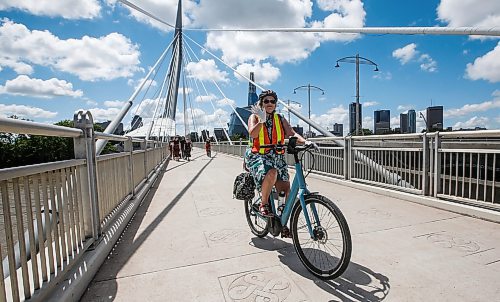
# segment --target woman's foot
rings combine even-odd
[[[268,204],[261,204],[259,207],[259,211],[261,215],[266,216],[273,216],[273,215]]]

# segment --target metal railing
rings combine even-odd
[[[102,235],[117,211],[131,199],[151,175],[168,157],[168,143],[145,140],[94,132],[91,114],[80,112],[74,118],[76,128],[70,128],[9,119],[0,118],[0,132],[67,137],[73,138],[75,147],[75,159],[28,166],[0,169],[0,200],[2,204],[0,216],[0,256],[3,266],[0,270],[0,301],[15,301],[26,300],[42,290],[48,290],[61,280],[64,275],[89,247],[98,243]],[[95,143],[98,137],[123,142],[125,151],[120,153],[96,156],[95,151]],[[133,143],[140,146],[140,150],[134,150]]]
[[[476,206],[500,210],[500,131],[496,130],[480,131],[442,132],[428,133],[384,135],[317,138],[311,139],[320,145],[320,152],[314,154],[314,164],[312,172],[352,182],[358,182],[373,186],[383,187],[415,194],[457,201]],[[212,150],[242,157],[246,149],[246,141],[232,146],[227,144],[213,145]],[[304,169],[311,169],[313,162],[311,155],[306,154],[304,161]],[[194,143],[198,147],[203,148],[203,143]],[[287,163],[292,164],[291,158],[287,157]]]

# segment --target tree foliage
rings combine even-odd
[[[49,162],[74,159],[74,144],[72,138],[33,135],[29,135],[8,133],[0,133],[0,168],[5,168],[19,166],[30,165]],[[102,153],[103,154],[116,152],[116,149],[109,141]],[[59,126],[74,127],[73,121],[68,120],[64,120],[54,124]],[[94,128],[97,132],[104,130],[95,124]],[[15,115],[10,117],[17,119]]]

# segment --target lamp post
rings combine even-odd
[[[308,115],[309,121],[311,118],[311,105],[310,101],[311,97],[311,89],[316,90],[318,90],[322,92],[322,95],[324,95],[324,90],[316,86],[308,84],[309,85],[305,85],[294,88],[293,93],[296,94],[296,91],[302,89],[307,89],[308,91]],[[311,132],[311,126],[309,123],[309,129],[308,133],[310,136]]]
[[[366,58],[361,57],[357,53],[356,56],[351,56],[342,58],[337,60],[336,63],[335,68],[336,68],[340,67],[339,62],[351,63],[355,63],[356,65],[356,104],[355,121],[356,119],[355,128],[355,134],[359,136],[360,130],[360,118],[359,114],[360,110],[359,105],[359,64],[374,65],[375,67],[374,71],[379,71],[378,66],[376,63]]]
[[[295,101],[291,101],[290,99],[287,100],[288,104],[288,106],[289,108],[291,103],[299,105],[299,108],[301,104],[300,103]],[[292,125],[291,120],[290,111],[291,110],[287,109],[288,115],[288,121],[290,125]]]
[[[424,120],[426,127],[426,132],[430,131],[429,130],[429,127],[426,119],[422,112],[419,112],[420,117]]]

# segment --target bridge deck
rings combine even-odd
[[[241,171],[241,160],[219,154],[210,160],[195,148],[193,162],[170,162],[164,175],[153,187],[153,194],[141,206],[112,253],[101,268],[81,301],[285,301],[343,301],[495,301],[500,294],[500,225],[493,223],[393,198],[335,184],[312,177],[308,178],[310,190],[318,191],[336,201],[348,220],[353,240],[353,251],[350,266],[342,277],[331,281],[321,281],[309,274],[299,261],[290,240],[270,237],[263,239],[254,238],[247,226],[242,202],[231,198],[233,178]],[[261,279],[251,281],[244,276],[251,273],[261,275]],[[269,300],[255,300],[259,289],[263,298],[269,296]],[[248,298],[247,291],[254,292]]]

